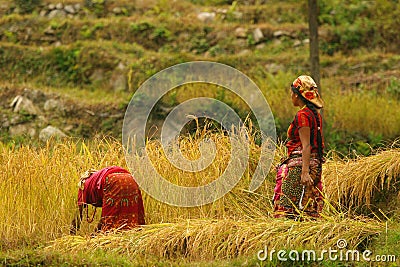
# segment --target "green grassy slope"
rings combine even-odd
[[[176,1],[172,5],[167,1],[106,1],[104,5],[85,6],[85,1],[62,1],[64,5],[80,4],[80,11],[72,17],[48,19],[48,15],[39,15],[54,1],[46,0],[29,12],[22,14],[16,13],[14,1],[1,1],[0,38],[0,75],[3,122],[1,132],[2,140],[9,141],[16,136],[10,136],[9,129],[13,115],[8,106],[15,95],[25,87],[61,97],[75,107],[67,116],[50,116],[48,123],[66,127],[68,135],[89,137],[96,133],[108,133],[119,138],[122,119],[116,114],[123,114],[127,104],[135,90],[147,79],[160,70],[178,63],[196,60],[216,61],[235,67],[253,79],[267,97],[276,120],[279,135],[283,138],[285,131],[294,111],[287,102],[287,86],[298,74],[309,73],[307,7],[306,3],[291,1]],[[396,138],[399,131],[399,115],[386,111],[398,108],[400,95],[399,50],[398,20],[394,19],[399,13],[399,3],[385,1],[365,2],[351,1],[345,4],[340,1],[320,1],[320,38],[322,93],[326,99],[326,137],[329,144],[345,153],[346,149],[340,142],[356,144],[354,148],[362,153],[369,153],[367,142],[375,147],[383,141]],[[215,12],[215,19],[204,23],[197,18],[198,12]],[[347,109],[354,102],[369,102],[368,113],[357,108]],[[254,29],[260,29],[264,37],[260,40],[254,40]],[[122,77],[123,89],[114,87],[112,82]],[[166,105],[175,104],[176,98],[166,99]],[[191,97],[184,92],[178,92],[183,100]],[[86,117],[85,106],[94,115]],[[118,15],[112,11],[116,8],[123,10]],[[33,118],[33,124],[38,125],[37,118]],[[114,116],[99,116],[106,113]],[[383,122],[375,122],[383,117]]]

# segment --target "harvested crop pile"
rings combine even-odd
[[[337,239],[344,239],[348,242],[347,249],[353,249],[384,231],[384,225],[378,221],[362,219],[354,220],[346,219],[340,220],[329,218],[317,221],[310,221],[300,222],[289,220],[274,219],[266,217],[258,220],[238,221],[229,219],[213,220],[207,219],[187,220],[176,223],[168,223],[147,225],[140,229],[123,232],[110,233],[93,237],[73,236],[65,236],[55,240],[45,249],[75,253],[82,252],[88,253],[100,250],[117,253],[122,253],[127,256],[133,257],[153,256],[167,258],[185,257],[191,260],[220,259],[231,258],[243,255],[253,255],[265,247],[269,249],[292,249],[297,248],[318,250],[332,248],[336,248]]]

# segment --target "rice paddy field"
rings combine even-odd
[[[310,74],[307,1],[247,0],[106,0],[0,0],[0,266],[400,266],[400,96],[399,1],[318,0],[319,43],[321,84],[320,91],[325,102],[323,111],[326,161],[323,165],[324,207],[320,220],[303,217],[298,221],[273,217],[272,197],[275,185],[276,166],[286,154],[286,131],[297,109],[291,105],[289,85],[300,74]],[[117,164],[152,181],[156,172],[174,185],[193,187],[206,185],[216,180],[230,167],[230,173],[240,173],[240,179],[229,192],[211,203],[194,207],[181,207],[161,202],[143,190],[146,225],[132,230],[93,234],[101,212],[96,213],[94,223],[86,221],[96,210],[90,206],[77,235],[70,235],[70,224],[76,213],[79,176],[88,169],[98,169]],[[272,166],[263,176],[261,186],[254,191],[249,190],[259,164],[265,164],[258,126],[248,105],[239,97],[219,85],[203,83],[185,84],[164,95],[150,113],[147,132],[149,137],[141,153],[133,153],[127,160],[122,136],[123,120],[129,102],[139,87],[155,74],[173,65],[190,61],[217,62],[239,70],[253,81],[267,101],[273,115],[277,138],[273,140]],[[231,165],[233,141],[218,123],[203,121],[191,114],[192,119],[171,149],[164,150],[156,133],[172,109],[188,100],[202,97],[212,98],[229,105],[244,122],[245,137],[238,132],[233,138],[246,139],[248,156]],[[173,163],[183,158],[194,162],[201,157],[207,142],[213,160],[207,167],[196,172],[179,169]],[[61,129],[68,137],[41,140],[39,132],[48,125]],[[30,99],[35,111],[15,108],[15,97]],[[165,189],[156,183],[155,188],[161,193]]]
[[[263,266],[285,266],[286,263],[275,258],[260,260],[257,253],[261,250],[299,250],[314,250],[318,253],[324,249],[339,250],[337,240],[345,240],[347,250],[373,251],[373,255],[397,255],[399,246],[399,193],[396,187],[400,171],[399,148],[393,148],[381,151],[372,156],[348,160],[329,158],[325,164],[323,180],[325,185],[326,201],[322,218],[315,221],[297,221],[273,218],[271,201],[274,185],[274,169],[270,172],[262,186],[254,192],[247,191],[254,166],[249,164],[243,177],[233,190],[212,204],[191,208],[174,207],[160,202],[143,193],[147,225],[130,231],[93,235],[95,223],[83,222],[82,230],[75,236],[69,235],[69,225],[76,211],[77,184],[79,175],[84,169],[118,165],[126,167],[122,146],[117,139],[103,138],[86,142],[68,139],[61,141],[54,140],[39,148],[27,145],[18,148],[1,143],[1,163],[4,167],[1,173],[1,233],[2,265],[63,265],[95,265],[168,266],[172,265]],[[167,179],[177,184],[199,185],[215,179],[226,166],[224,162],[225,153],[217,154],[215,161],[208,169],[205,182],[198,173],[183,173],[165,163],[159,143],[150,141],[146,147],[150,157],[157,157],[156,161],[166,174]],[[195,155],[196,145],[203,135],[199,135],[195,138],[183,138],[181,142],[182,150]],[[220,149],[227,149],[229,139],[221,133],[205,132],[206,136],[213,140]],[[323,261],[291,261],[290,265],[315,265],[336,266],[337,262],[327,258]],[[357,262],[341,260],[339,264],[361,265],[372,264],[361,259]],[[251,143],[253,160],[257,157],[257,144]],[[277,163],[284,149],[279,146],[275,155]],[[395,262],[384,263],[388,266],[398,266],[398,259],[389,258]]]

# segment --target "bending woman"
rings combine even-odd
[[[319,217],[323,207],[322,186],[321,178],[322,170],[324,144],[322,130],[322,118],[319,110],[323,107],[323,101],[319,95],[316,83],[310,76],[302,75],[297,78],[291,85],[291,97],[293,105],[300,108],[288,129],[288,140],[286,144],[288,151],[288,157],[282,160],[278,168],[276,179],[276,186],[274,192],[274,217],[281,217],[298,218],[299,214],[315,217]]]
[[[141,193],[137,184],[132,175],[126,170],[117,166],[111,166],[98,171],[90,170],[84,173],[81,178],[79,183],[78,202],[79,213],[72,222],[70,233],[75,234],[80,227],[80,224],[83,218],[83,209],[89,204],[102,209],[101,219],[97,227],[97,231],[106,231],[112,229],[128,229],[145,224],[143,203]],[[88,222],[93,221],[94,213],[89,220],[89,216],[87,213],[87,218]]]

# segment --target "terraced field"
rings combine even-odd
[[[0,163],[3,167],[0,176],[0,230],[0,260],[3,265],[72,265],[193,266],[287,266],[281,261],[259,261],[256,252],[265,247],[289,250],[319,249],[335,245],[338,239],[346,239],[349,249],[372,250],[374,254],[393,255],[399,252],[399,186],[398,138],[400,131],[400,34],[400,4],[396,1],[347,1],[329,0],[319,1],[319,39],[322,95],[326,103],[324,110],[324,130],[328,159],[324,169],[327,198],[323,221],[302,223],[272,219],[270,201],[274,183],[274,169],[269,173],[263,185],[254,194],[247,191],[255,167],[250,163],[241,182],[228,194],[213,204],[193,209],[173,207],[159,202],[145,194],[145,207],[149,224],[142,231],[91,238],[92,225],[85,225],[80,236],[72,237],[68,234],[69,223],[75,211],[76,179],[84,168],[112,165],[126,166],[121,142],[124,114],[131,97],[144,82],[158,72],[179,63],[194,61],[209,61],[222,63],[235,68],[251,78],[265,96],[273,113],[279,142],[285,140],[287,127],[296,111],[290,104],[289,85],[297,75],[310,73],[307,1],[221,0],[130,0],[74,0],[10,1],[0,0]],[[232,94],[214,86],[199,84],[176,89],[163,97],[150,116],[149,123],[159,126],[172,108],[188,99],[199,97],[211,97],[229,104],[244,119],[249,113],[249,109]],[[211,172],[192,176],[174,171],[156,143],[149,143],[148,147],[160,170],[170,175],[178,183],[189,177],[193,183],[214,180],[226,165],[226,159],[219,154]],[[224,136],[212,131],[201,134],[193,127],[194,138],[185,140],[187,155],[195,155],[200,137],[210,136],[224,149],[229,147]],[[337,262],[287,262],[301,266],[336,266]],[[250,162],[255,162],[260,152],[260,145],[255,141],[251,146]],[[68,137],[58,140],[48,139],[48,129],[58,129],[57,134]],[[283,146],[277,145],[276,163],[285,152]],[[398,266],[398,261],[386,265]]]

